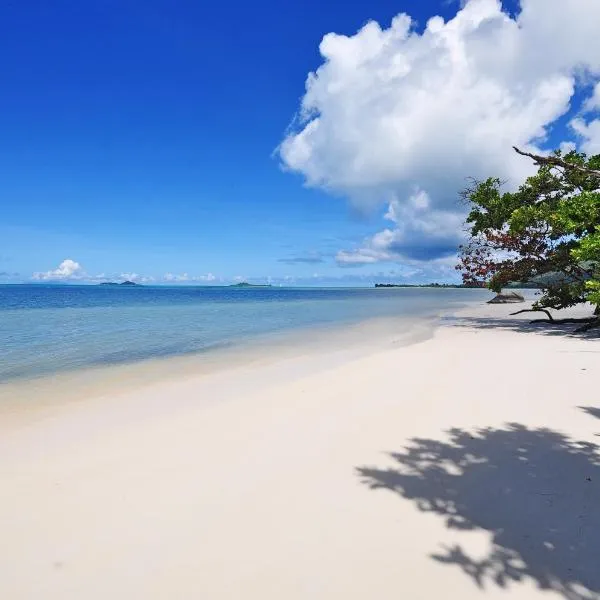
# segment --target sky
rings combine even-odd
[[[57,0],[1,3],[0,24],[0,283],[41,282],[89,283],[124,279],[157,284],[223,284],[242,280],[290,285],[370,285],[375,281],[415,282],[456,281],[456,248],[464,238],[464,207],[457,199],[467,177],[499,176],[514,187],[532,172],[532,165],[512,151],[513,144],[536,151],[575,147],[590,154],[600,153],[600,3],[596,0],[469,0],[360,1],[283,3],[275,0],[220,3],[155,0]]]

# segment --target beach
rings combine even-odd
[[[14,404],[4,408],[0,453],[0,597],[10,599],[234,599],[495,598],[600,598],[600,461],[599,342],[597,337],[569,335],[567,328],[529,327],[530,314],[508,316],[523,305],[472,305],[408,340],[382,327],[379,342],[360,352],[360,334],[340,348],[320,348],[316,342],[304,352],[285,353],[194,375],[190,373],[83,397],[25,407]]]

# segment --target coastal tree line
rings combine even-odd
[[[538,168],[536,174],[530,177],[514,192],[503,191],[503,182],[497,178],[489,178],[484,181],[472,181],[461,195],[471,208],[466,222],[469,229],[469,241],[460,248],[460,259],[457,269],[461,271],[464,285],[486,285],[492,290],[498,292],[511,283],[534,283],[540,290],[540,296],[530,310],[545,312],[550,321],[559,322],[547,309],[561,309],[584,303],[591,303],[593,314],[583,320],[579,331],[600,327],[600,154],[589,158],[583,153],[572,151],[565,154],[558,150],[547,157],[514,149],[517,153],[534,161]]]

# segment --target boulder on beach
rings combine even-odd
[[[520,294],[512,291],[510,292],[502,292],[498,294],[492,299],[487,302],[493,304],[517,303],[524,302],[525,298]]]

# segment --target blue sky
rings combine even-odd
[[[370,282],[374,279],[421,280],[453,278],[447,255],[440,248],[455,244],[452,234],[439,232],[453,215],[441,207],[421,171],[407,173],[403,181],[375,180],[361,171],[351,184],[337,176],[341,149],[316,141],[311,154],[331,170],[315,175],[315,163],[298,157],[299,136],[311,116],[296,120],[288,130],[304,96],[306,76],[324,63],[318,44],[329,31],[352,36],[371,19],[386,30],[397,13],[406,12],[415,20],[413,28],[422,33],[428,18],[436,14],[450,20],[460,9],[459,2],[419,1],[406,2],[370,1],[280,3],[273,1],[219,3],[95,0],[48,1],[3,3],[0,13],[0,163],[0,270],[3,281],[27,281],[35,273],[53,273],[66,258],[78,263],[73,281],[132,274],[164,280],[230,281],[236,277],[297,283]],[[594,76],[578,83],[568,116],[562,116],[541,147],[555,146],[569,137],[569,121],[595,84]],[[426,206],[406,212],[403,201],[426,189]],[[342,122],[322,95],[316,110],[328,116],[332,128]],[[390,230],[395,241],[381,253],[375,236]],[[418,223],[399,240],[397,232],[407,221]],[[285,139],[290,142],[288,155],[276,150]],[[506,11],[517,11],[517,4],[504,2]],[[330,74],[324,73],[321,82],[324,91]],[[357,164],[354,154],[348,164]]]

